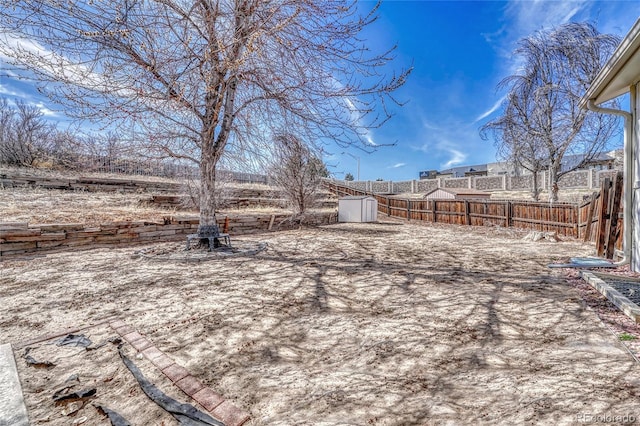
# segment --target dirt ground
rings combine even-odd
[[[103,322],[113,316],[126,321],[197,378],[251,414],[250,425],[581,424],[594,415],[640,420],[640,377],[638,364],[559,270],[546,268],[550,262],[592,254],[592,246],[573,241],[523,241],[524,233],[506,229],[421,225],[386,220],[377,224],[345,224],[234,238],[237,245],[267,243],[266,250],[233,256],[212,255],[206,261],[188,262],[137,255],[141,247],[100,249],[54,254],[29,260],[2,260],[0,279],[0,343],[12,343],[32,424],[110,424],[94,407],[101,404],[120,413],[134,425],[170,425],[178,423],[147,399],[125,368],[112,342],[92,351],[44,342],[27,345],[34,360],[54,362],[55,367],[37,368],[26,365],[24,343],[37,337],[76,327],[96,344],[115,335]],[[156,385],[181,402],[191,402],[152,365],[126,344],[124,349]],[[54,405],[51,397],[58,389],[71,386],[98,390],[86,403]],[[145,247],[170,251],[175,243],[160,243]]]

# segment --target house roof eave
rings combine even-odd
[[[598,74],[589,88],[581,100],[581,106],[586,108],[588,101],[593,100],[596,105],[600,104],[619,96],[629,91],[630,86],[640,81],[640,19],[638,19],[610,58]]]

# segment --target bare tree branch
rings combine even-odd
[[[317,0],[151,0],[77,1],[26,0],[10,2],[0,10],[0,52],[18,70],[29,70],[29,75],[43,83],[42,90],[54,101],[61,103],[70,116],[104,122],[146,134],[141,149],[160,155],[196,160],[201,168],[200,216],[202,225],[215,224],[215,201],[206,194],[215,192],[215,168],[226,152],[241,158],[243,149],[252,156],[276,141],[275,134],[294,133],[308,145],[332,142],[343,146],[355,144],[371,147],[366,137],[367,130],[381,125],[391,116],[386,103],[397,103],[392,94],[405,82],[410,70],[404,70],[397,74],[389,73],[394,48],[374,54],[360,37],[363,29],[375,22],[378,5],[361,17],[357,1]]]
[[[521,40],[515,54],[524,61],[519,73],[507,77],[500,83],[499,88],[507,88],[509,92],[503,106],[503,115],[481,127],[481,134],[485,139],[490,132],[494,135],[499,156],[535,174],[548,168],[553,186],[552,199],[557,201],[557,182],[561,176],[587,163],[603,150],[618,130],[618,117],[594,113],[579,107],[580,99],[619,42],[618,37],[599,33],[594,26],[588,23],[569,23],[552,30],[538,32]],[[569,154],[580,155],[582,160],[568,167],[562,167],[562,160]],[[537,199],[538,189],[536,185],[533,196]]]

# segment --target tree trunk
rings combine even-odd
[[[538,177],[538,172],[534,170],[533,175],[533,183],[532,196],[535,202],[539,201],[540,189],[539,190]]]
[[[549,169],[550,177],[549,175],[550,185],[551,183],[549,202],[554,203],[558,201],[558,194],[559,190],[558,183],[558,176],[560,169],[561,165],[560,161],[554,161]]]
[[[200,176],[201,180],[200,191],[200,201],[199,205],[200,209],[200,215],[198,233],[206,226],[218,225],[215,214],[216,206],[215,188],[216,172],[216,161],[214,156],[209,154],[204,148],[203,150],[200,165]]]

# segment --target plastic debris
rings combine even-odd
[[[153,401],[174,417],[180,425],[187,426],[224,426],[224,424],[189,404],[184,404],[177,401],[166,395],[157,387],[147,380],[138,368],[120,349],[119,353],[125,365],[137,380],[145,394]]]
[[[69,334],[62,338],[56,341],[55,344],[58,346],[64,346],[85,347],[89,347],[92,343],[90,339],[83,335]]]
[[[26,348],[23,357],[24,358],[27,365],[37,368],[50,368],[55,366],[55,364],[51,362],[47,361],[39,361],[33,358],[29,353],[32,348]]]
[[[118,413],[110,409],[103,406],[96,406],[96,409],[103,414],[107,416],[113,426],[131,426],[129,422],[122,416]]]
[[[90,389],[86,389],[64,394],[60,395],[59,391],[54,394],[53,398],[56,403],[61,403],[69,401],[74,401],[89,398],[95,395],[97,391],[95,387]]]

